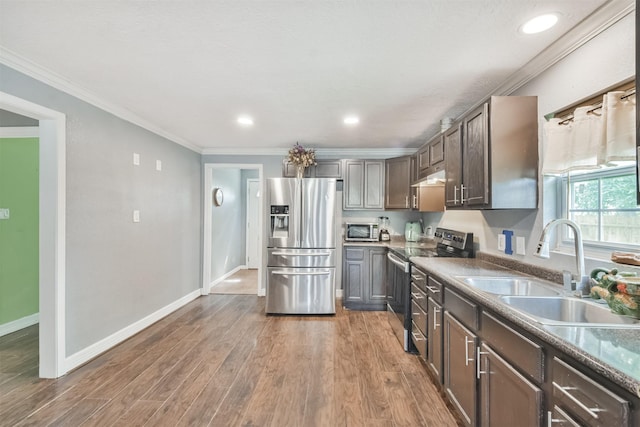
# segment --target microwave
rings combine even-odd
[[[345,223],[345,241],[354,241],[371,242],[379,240],[379,225],[376,223]]]

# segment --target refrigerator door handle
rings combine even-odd
[[[330,271],[318,272],[298,272],[282,270],[276,270],[271,272],[271,274],[278,275],[283,275],[304,276],[311,276],[330,275],[331,273]]]
[[[330,256],[332,252],[326,252],[306,253],[301,253],[281,252],[272,252],[272,255],[283,256],[303,256],[307,257],[316,256]]]

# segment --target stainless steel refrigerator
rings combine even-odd
[[[306,179],[286,178],[272,178],[267,180],[267,222],[268,226],[267,255],[266,313],[287,314],[335,314],[336,260],[336,228],[335,217],[336,195],[336,180],[315,178]]]

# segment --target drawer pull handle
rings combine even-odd
[[[477,369],[477,379],[480,379],[480,375],[482,374],[486,374],[489,372],[487,371],[482,371],[481,368],[481,356],[489,354],[488,352],[482,352],[480,346],[478,346],[477,349],[477,355],[476,359]]]
[[[412,279],[417,282],[424,282],[425,280],[425,278],[420,276],[412,275],[411,274]]]
[[[554,388],[558,389],[562,393],[582,409],[595,419],[599,419],[597,412],[602,412],[605,410],[598,408],[589,408],[582,402],[566,390],[575,390],[575,387],[563,387],[559,385],[554,381],[552,383]]]
[[[430,292],[434,293],[438,293],[441,291],[438,288],[430,286],[426,286],[426,287]]]
[[[469,363],[474,361],[474,359],[472,357],[470,360],[469,355],[469,344],[470,344],[474,345],[474,341],[473,339],[469,339],[465,334],[465,365],[469,367]]]
[[[413,292],[411,294],[413,298],[414,299],[416,300],[423,299],[425,298],[423,296]]]
[[[413,335],[414,340],[419,341],[425,341],[426,339],[421,337],[420,335],[414,332],[412,332],[412,337]]]
[[[441,311],[434,307],[433,312],[433,329],[436,330],[437,328],[437,327],[441,326],[441,325],[437,323],[437,314]]]

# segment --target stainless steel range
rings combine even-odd
[[[411,339],[412,327],[412,301],[424,308],[425,314],[427,304],[425,295],[417,291],[421,286],[415,285],[418,289],[412,290],[412,281],[410,257],[454,257],[467,258],[474,257],[473,234],[442,228],[437,228],[434,235],[436,248],[405,247],[390,248],[387,256],[388,260],[387,267],[387,310],[389,322],[405,351],[412,352],[416,351]],[[421,282],[417,276],[415,282]]]

